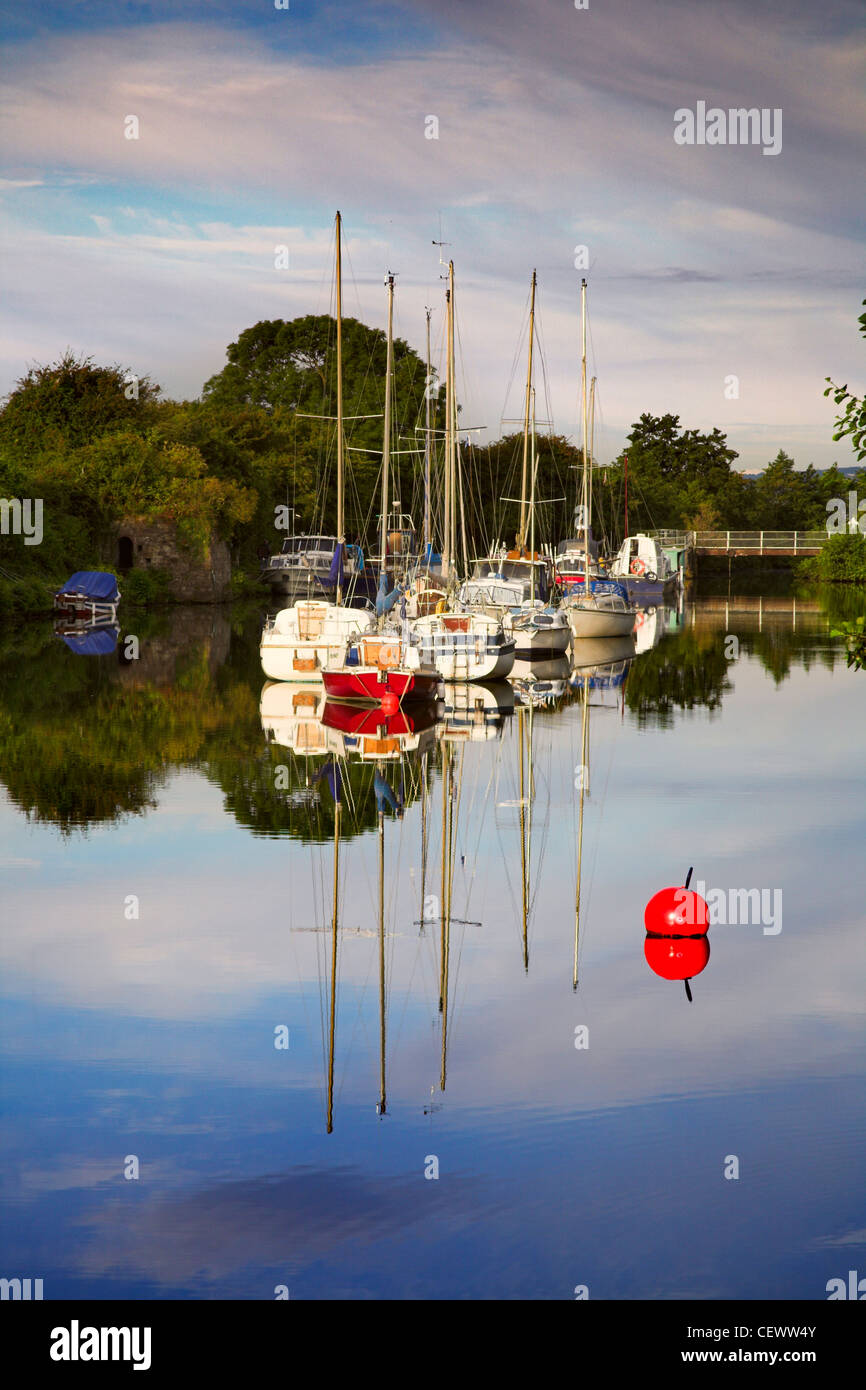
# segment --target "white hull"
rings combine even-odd
[[[433,664],[443,681],[451,683],[475,683],[503,679],[512,669],[515,658],[515,646],[510,634],[504,631],[499,619],[476,613],[451,612],[431,615],[415,621],[412,629],[423,659]]]
[[[521,654],[557,656],[566,652],[571,641],[572,633],[568,622],[560,625],[540,628],[530,627],[526,628],[514,627],[512,631],[516,648]]]
[[[634,611],[618,612],[590,606],[584,607],[575,605],[567,607],[567,614],[571,632],[576,639],[593,638],[618,637],[630,635],[635,625],[635,615]]]
[[[358,634],[370,631],[373,624],[373,616],[369,611],[353,609],[319,601],[300,600],[290,608],[281,610],[263,632],[260,643],[260,656],[263,672],[270,680],[308,684],[321,682],[323,668],[342,664],[347,641]]]

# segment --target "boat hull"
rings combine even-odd
[[[629,601],[642,607],[657,606],[663,598],[673,596],[677,589],[678,579],[676,574],[671,574],[663,580],[649,580],[631,576],[621,578],[617,577],[617,581],[625,587],[628,593]]]
[[[553,656],[565,653],[569,646],[572,634],[569,624],[562,624],[562,626],[524,629],[516,627],[512,629],[516,652],[521,654]]]
[[[635,612],[619,612],[611,610],[574,606],[568,608],[567,613],[571,634],[577,639],[628,636],[635,626]]]
[[[441,694],[441,681],[437,672],[428,673],[399,668],[387,668],[360,666],[323,670],[322,678],[328,700],[340,702],[358,702],[366,704],[379,704],[385,695],[395,696],[399,701],[436,700]]]

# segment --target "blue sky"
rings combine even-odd
[[[675,411],[688,427],[725,429],[745,468],[754,470],[784,446],[801,466],[852,462],[846,447],[831,441],[833,406],[823,398],[823,377],[863,383],[857,319],[863,294],[862,249],[863,11],[856,3],[696,6],[688,0],[594,0],[581,12],[559,0],[470,5],[453,0],[365,6],[292,0],[289,8],[219,1],[205,5],[76,3],[57,8],[2,6],[6,74],[0,207],[7,272],[5,329],[0,340],[0,390],[7,391],[28,365],[72,349],[152,375],[170,395],[193,396],[223,363],[226,345],[257,320],[329,309],[333,211],[343,211],[348,250],[346,312],[384,324],[384,271],[398,271],[397,332],[421,348],[426,304],[434,306],[434,343],[442,339],[442,289],[433,237],[447,240],[456,265],[463,399],[467,413],[498,435],[500,417],[517,413],[520,387],[510,370],[522,334],[530,272],[538,269],[541,335],[550,392],[547,409],[562,433],[577,429],[579,372],[578,245],[588,246],[592,365],[599,379],[599,455],[612,456],[641,412]],[[782,152],[767,158],[758,146],[678,146],[673,139],[676,109],[712,106],[782,109]],[[139,140],[124,139],[124,117],[139,117]],[[273,266],[277,245],[289,246],[289,269]],[[438,117],[438,140],[425,139],[425,117]],[[731,375],[740,381],[736,399],[724,395]]]

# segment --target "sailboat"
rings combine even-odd
[[[516,644],[499,616],[469,610],[462,604],[454,605],[445,594],[431,611],[430,606],[411,622],[412,630],[419,640],[422,658],[434,666],[444,681],[476,683],[504,678],[513,667]],[[459,489],[458,470],[459,455],[454,360],[454,266],[451,260],[448,265],[446,379],[446,414],[445,543],[443,549],[443,574],[450,576],[456,554],[456,498]],[[431,590],[425,579],[425,587],[413,596],[416,607]]]
[[[627,591],[615,581],[593,577],[590,547],[592,495],[588,446],[588,400],[586,386],[586,279],[581,281],[581,320],[583,431],[583,454],[581,515],[584,536],[583,555],[584,574],[582,588],[575,587],[563,603],[574,637],[578,639],[627,636],[634,627],[637,609],[629,603]]]
[[[440,692],[440,675],[413,637],[407,618],[396,627],[385,620],[403,594],[397,585],[388,593],[388,538],[391,416],[391,383],[393,371],[393,318],[394,276],[389,274],[386,281],[388,293],[387,344],[384,424],[382,463],[382,488],[379,592],[376,603],[376,626],[347,635],[341,648],[334,650],[322,672],[322,680],[329,700],[380,704],[388,712],[394,712],[404,700],[435,700]]]
[[[283,609],[265,623],[260,642],[260,658],[265,675],[274,680],[310,682],[320,681],[324,667],[342,657],[348,639],[373,629],[374,618],[371,611],[347,607],[344,603],[348,551],[345,535],[342,346],[342,303],[341,214],[336,212],[336,276],[337,478],[337,533],[328,579],[333,585],[334,602],[310,598],[297,600],[293,606]]]
[[[552,563],[535,550],[535,493],[536,475],[535,394],[532,382],[537,274],[533,270],[530,293],[529,345],[524,417],[520,524],[513,550],[476,561],[473,575],[464,582],[459,591],[460,606],[501,618],[519,653],[548,656],[567,651],[571,636],[567,617],[551,598],[553,591]]]

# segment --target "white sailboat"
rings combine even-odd
[[[337,534],[333,565],[335,594],[333,602],[317,599],[300,599],[292,606],[281,610],[265,623],[260,642],[260,655],[263,671],[270,679],[281,681],[320,682],[323,668],[342,659],[348,640],[373,628],[374,615],[368,610],[344,606],[344,566],[347,556],[344,509],[344,448],[343,425],[341,217],[338,211],[335,218],[336,237],[336,366],[337,388]]]
[[[581,508],[584,538],[583,552],[584,574],[582,589],[573,591],[563,603],[574,638],[579,639],[626,636],[634,629],[636,610],[628,601],[625,590],[614,581],[597,579],[593,576],[590,551],[592,493],[589,468],[586,374],[586,279],[581,281],[581,338],[582,360],[583,444],[583,466]]]
[[[514,550],[476,561],[473,574],[461,587],[458,595],[461,606],[501,618],[506,631],[513,637],[516,651],[522,655],[549,656],[564,653],[569,646],[571,635],[567,617],[558,604],[550,601],[553,584],[553,568],[549,559],[539,556],[535,548],[535,495],[536,475],[535,392],[532,384],[535,314],[536,274],[533,270],[530,295],[528,363],[525,402],[522,476],[519,529]]]
[[[434,666],[443,681],[475,683],[501,679],[509,674],[514,662],[515,643],[500,615],[473,611],[462,604],[456,607],[445,597],[438,599],[433,609],[414,617],[410,628],[419,641],[422,660]],[[456,498],[458,491],[457,417],[454,360],[454,266],[451,260],[448,267],[447,315],[445,543],[443,549],[443,574],[451,573],[456,552]],[[417,608],[418,598],[431,591],[425,589],[413,597]]]

